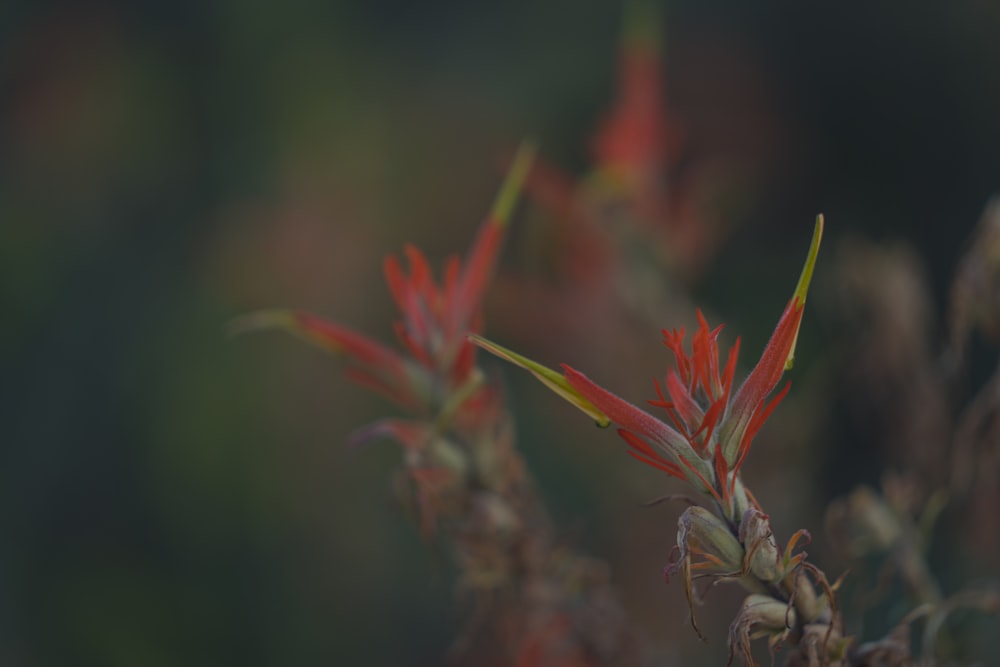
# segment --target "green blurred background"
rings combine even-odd
[[[388,480],[400,454],[387,444],[350,452],[342,445],[349,431],[387,412],[387,405],[352,388],[334,361],[290,339],[265,336],[226,340],[226,321],[244,311],[276,305],[307,307],[388,341],[393,310],[379,273],[381,257],[413,240],[435,259],[464,248],[491,201],[511,150],[523,136],[535,136],[548,159],[579,175],[587,165],[587,140],[613,97],[622,7],[612,2],[409,3],[405,1],[7,2],[0,9],[0,425],[0,663],[7,665],[439,665],[463,616],[453,597],[447,552],[428,548],[391,498]],[[758,350],[795,280],[815,212],[826,213],[831,241],[848,234],[907,240],[924,260],[937,307],[943,309],[952,270],[982,207],[1000,183],[1000,8],[986,1],[858,5],[679,1],[664,3],[666,83],[671,107],[685,125],[691,164],[721,164],[738,194],[728,209],[731,232],[695,293]],[[667,647],[690,641],[680,586],[663,587],[659,571],[673,542],[673,515],[635,508],[662,490],[662,479],[623,456],[607,434],[594,434],[555,399],[509,373],[522,449],[567,540],[611,562],[638,632]],[[813,521],[828,499],[859,481],[877,481],[879,466],[854,452],[868,445],[856,442],[808,469],[804,507],[774,520],[785,530]],[[708,664],[724,655],[725,622],[709,626]],[[811,341],[807,316],[802,345],[821,355],[822,335]],[[493,309],[487,321],[517,320],[518,313]]]

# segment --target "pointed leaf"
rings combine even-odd
[[[520,145],[492,208],[490,217],[493,224],[500,226],[506,225],[534,162],[536,147],[532,142],[526,141]]]
[[[405,373],[405,361],[399,354],[364,335],[349,328],[302,311],[286,310],[264,310],[251,313],[232,321],[229,327],[230,336],[253,331],[279,329],[292,333],[337,355],[344,355],[365,366],[393,376]]]
[[[478,311],[482,297],[493,277],[508,220],[533,162],[535,150],[532,144],[524,143],[520,148],[501,188],[490,214],[480,228],[468,254],[460,277],[455,287],[455,292],[450,308],[449,333],[457,336],[470,328],[470,322]]]
[[[564,376],[569,385],[604,414],[613,422],[657,445],[673,457],[678,458],[684,453],[688,453],[697,458],[686,437],[663,422],[638,407],[596,384],[585,375],[563,363]]]
[[[824,227],[824,216],[820,213],[816,219],[813,235],[805,264],[795,291],[793,295],[793,299],[800,310],[804,307],[818,254]],[[797,328],[783,370],[790,370],[793,366],[798,334]]]
[[[747,452],[739,453],[747,429],[756,412],[762,409],[764,402],[777,385],[785,371],[791,368],[803,313],[804,305],[816,260],[824,226],[824,220],[821,214],[817,219],[807,259],[795,291],[787,305],[758,362],[734,395],[731,407],[720,430],[719,440],[729,466],[735,465],[738,458],[745,458]]]
[[[611,422],[609,418],[569,384],[561,374],[519,354],[475,334],[469,334],[468,339],[473,343],[483,349],[530,372],[543,384],[589,416],[602,428],[609,426]]]

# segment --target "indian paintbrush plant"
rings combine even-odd
[[[795,547],[810,536],[804,529],[794,534],[783,549],[775,542],[768,516],[740,478],[740,470],[750,452],[752,440],[790,389],[790,382],[775,393],[783,373],[792,367],[798,334],[823,231],[823,218],[819,215],[800,280],[757,364],[737,387],[734,382],[740,345],[738,337],[722,363],[718,341],[722,326],[711,328],[700,311],[689,354],[684,348],[684,329],[663,330],[664,342],[676,361],[662,382],[655,383],[656,398],[648,403],[665,411],[667,422],[609,392],[567,364],[558,372],[472,333],[469,338],[486,350],[531,372],[536,378],[605,427],[614,424],[633,457],[693,486],[708,506],[690,506],[679,518],[675,560],[666,568],[666,577],[681,576],[689,603],[692,626],[701,635],[695,620],[696,580],[739,582],[749,593],[730,629],[730,659],[738,652],[749,663],[753,662],[750,646],[751,638],[766,636],[772,649],[785,644],[793,647],[792,659],[807,664],[832,664],[843,659],[852,640],[844,636],[834,597],[835,585]]]
[[[968,587],[949,597],[934,579],[924,555],[924,541],[908,516],[911,493],[903,477],[886,476],[883,497],[865,487],[830,507],[831,535],[855,560],[883,552],[911,591],[914,605],[883,638],[860,643],[846,633],[835,595],[839,587],[805,557],[810,533],[800,529],[781,547],[768,516],[740,475],[758,433],[789,391],[791,382],[779,385],[791,367],[825,223],[819,216],[799,281],[758,361],[742,381],[736,381],[741,339],[737,338],[723,358],[719,342],[722,326],[711,327],[701,311],[688,347],[684,328],[663,330],[663,341],[674,360],[649,403],[661,416],[625,401],[568,365],[555,371],[482,337],[482,300],[494,276],[509,219],[532,166],[533,149],[527,145],[518,152],[495,203],[464,259],[448,258],[439,283],[425,255],[413,245],[404,247],[405,265],[397,256],[386,257],[383,268],[390,292],[402,315],[394,328],[403,351],[397,351],[350,328],[298,310],[269,310],[253,313],[233,322],[234,332],[281,328],[343,358],[350,379],[386,398],[408,416],[385,418],[355,432],[349,441],[357,446],[383,437],[399,443],[405,456],[394,486],[400,503],[412,512],[425,539],[447,546],[458,569],[458,591],[471,606],[464,630],[453,646],[452,657],[463,664],[527,667],[544,665],[597,667],[641,664],[631,628],[613,592],[606,564],[558,543],[544,504],[515,445],[514,424],[499,386],[478,366],[476,345],[525,369],[604,428],[614,424],[632,457],[693,487],[696,498],[678,519],[676,544],[664,572],[666,580],[681,580],[695,633],[702,637],[694,612],[705,591],[716,584],[736,583],[748,593],[729,625],[729,659],[754,664],[752,640],[765,638],[773,655],[783,648],[786,664],[816,666],[914,665],[910,626],[923,620],[922,655],[934,665],[943,624],[955,610],[970,609],[993,613],[1000,609],[1000,595],[993,589]],[[970,409],[970,431],[987,433],[994,379]],[[940,513],[943,495],[929,499],[927,512]]]
[[[783,646],[788,665],[914,665],[913,646],[922,643],[922,664],[936,664],[944,620],[956,609],[1000,612],[1000,592],[970,586],[950,596],[934,577],[926,554],[931,524],[948,503],[971,495],[974,526],[992,520],[995,471],[976,464],[999,440],[1000,368],[964,411],[950,416],[947,397],[966,358],[971,330],[993,341],[998,337],[1000,206],[992,206],[954,284],[946,364],[937,364],[923,335],[928,323],[905,318],[924,289],[907,289],[885,273],[895,263],[852,249],[847,278],[837,277],[851,307],[870,302],[873,315],[886,320],[866,346],[851,346],[848,367],[860,366],[861,389],[849,392],[855,401],[884,415],[887,442],[901,452],[903,473],[885,475],[881,493],[864,486],[831,505],[827,518],[833,545],[853,567],[874,555],[885,556],[910,594],[909,609],[885,637],[862,643],[846,633],[835,595],[840,587],[805,557],[810,533],[800,529],[781,547],[767,514],[740,475],[756,436],[791,389],[781,378],[790,370],[823,231],[823,218],[818,216],[802,275],[762,353],[746,377],[737,382],[740,338],[721,356],[721,326],[711,327],[701,310],[688,348],[684,328],[662,330],[674,364],[654,386],[653,413],[627,402],[568,365],[557,372],[483,337],[482,301],[493,280],[510,219],[522,189],[557,218],[556,253],[569,265],[567,284],[552,296],[531,279],[517,284],[515,300],[529,334],[545,333],[576,318],[625,304],[645,322],[661,322],[691,308],[687,288],[703,273],[724,235],[704,193],[720,186],[691,169],[682,125],[670,109],[663,84],[662,47],[648,3],[631,3],[620,49],[618,97],[590,141],[590,173],[578,180],[535,158],[533,147],[523,146],[466,257],[446,259],[439,282],[426,256],[412,244],[383,261],[384,276],[402,318],[394,324],[401,352],[343,325],[300,310],[265,310],[238,319],[234,332],[280,328],[341,357],[349,379],[387,399],[407,416],[381,419],[349,437],[354,446],[386,438],[400,444],[404,458],[393,488],[426,539],[449,549],[459,572],[457,588],[473,608],[451,655],[467,665],[568,666],[639,665],[639,651],[609,581],[606,564],[559,544],[544,504],[515,445],[514,425],[498,383],[478,366],[477,346],[525,369],[604,428],[614,424],[630,456],[694,488],[696,499],[678,518],[677,537],[664,578],[682,582],[696,635],[702,636],[694,613],[704,591],[720,583],[736,583],[748,592],[728,629],[729,656],[753,665],[752,640],[766,637],[772,656]],[[911,480],[920,477],[936,492],[920,499]],[[912,642],[910,626],[923,619],[923,642]],[[979,541],[996,541],[993,531],[979,531]],[[898,407],[887,410],[879,389]],[[861,613],[848,613],[854,630]]]
[[[472,604],[468,625],[453,647],[453,658],[475,665],[597,667],[635,664],[632,636],[610,586],[605,564],[559,545],[553,537],[549,519],[514,442],[514,423],[505,407],[502,392],[476,364],[476,349],[466,334],[482,330],[482,299],[493,277],[509,219],[533,161],[534,149],[526,144],[518,152],[493,207],[479,231],[464,262],[456,256],[446,260],[441,283],[436,281],[425,255],[413,245],[404,248],[408,271],[396,256],[389,255],[383,265],[386,282],[403,318],[394,323],[401,353],[347,327],[298,310],[267,310],[250,314],[234,322],[233,331],[283,329],[344,359],[351,380],[381,395],[410,415],[406,418],[386,418],[357,431],[349,440],[356,445],[386,437],[403,448],[404,462],[396,486],[401,502],[413,510],[425,539],[437,539],[451,551],[459,571],[458,589]]]

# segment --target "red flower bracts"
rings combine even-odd
[[[736,522],[751,505],[738,474],[755,436],[788,391],[789,385],[774,393],[784,371],[791,367],[806,297],[822,235],[823,217],[817,219],[812,242],[800,280],[757,364],[741,384],[734,389],[734,378],[740,345],[738,337],[722,364],[717,340],[722,327],[710,328],[700,310],[697,314],[699,325],[693,336],[690,354],[684,348],[685,329],[663,330],[664,343],[674,355],[676,365],[668,373],[663,384],[656,382],[657,398],[648,402],[666,412],[668,423],[609,392],[572,367],[563,365],[561,374],[475,335],[469,337],[478,345],[532,372],[535,376],[604,425],[616,424],[633,457],[670,475],[689,482],[717,501],[725,516]]]

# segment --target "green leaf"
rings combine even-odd
[[[494,203],[491,213],[492,224],[505,227],[533,164],[536,151],[535,145],[529,141],[525,141],[520,146]]]
[[[805,263],[793,296],[794,305],[801,310],[804,306],[816,262],[824,228],[824,216],[820,213],[816,219],[813,235]],[[785,371],[791,370],[794,362],[794,357],[798,336],[798,330],[796,330],[795,336],[786,359],[784,367]]]
[[[561,374],[519,354],[475,334],[469,334],[468,339],[474,344],[496,356],[512,363],[528,371],[547,387],[592,418],[600,427],[605,428],[611,424],[611,419],[592,404],[571,386]]]

